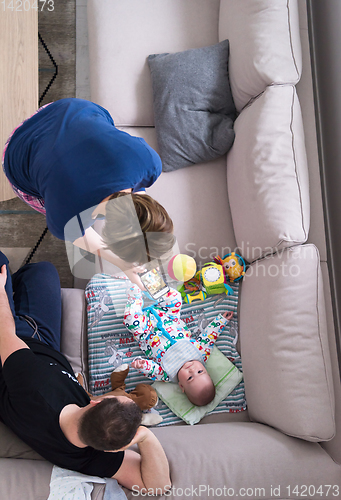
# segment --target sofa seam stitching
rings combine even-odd
[[[289,6],[290,0],[287,0],[287,11],[288,29],[289,33],[290,45],[291,53],[293,61],[297,76],[298,80],[300,80],[300,73],[298,70],[298,68],[293,48],[292,35],[290,17],[290,8]]]
[[[334,431],[332,436],[330,440],[334,438],[336,434],[335,429],[336,422],[335,419],[335,404],[333,409],[332,398],[335,402],[335,398],[334,391],[331,382],[326,369],[326,355],[321,338],[320,320],[319,305],[319,290],[321,287],[319,276],[319,265],[320,261],[319,256],[319,252],[316,246],[312,245],[313,249],[314,248],[317,259],[316,272],[316,305],[317,319],[318,335],[321,353],[323,361],[323,367],[327,386],[328,390],[328,400],[331,412],[332,412],[332,421],[334,425]],[[329,345],[329,342],[327,337],[327,341]]]
[[[297,159],[295,149],[295,135],[293,130],[294,112],[294,105],[296,90],[294,85],[292,85],[292,93],[291,114],[290,127],[292,147],[293,158],[295,170],[295,174],[298,191],[299,199],[299,203],[301,210],[301,221],[303,233],[305,238],[304,242],[307,241],[308,235],[304,223],[304,215],[302,199],[302,192],[299,177],[297,165]],[[303,143],[303,145],[305,151],[305,146]],[[309,182],[309,177],[308,180]]]

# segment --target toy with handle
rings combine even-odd
[[[226,275],[223,266],[214,261],[209,263],[205,264],[200,272],[201,274],[201,281],[208,295],[215,294],[225,293],[229,295],[233,295],[234,293],[232,289],[226,282]]]

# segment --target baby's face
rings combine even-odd
[[[204,385],[208,384],[212,384],[211,378],[208,374],[206,369],[200,361],[194,360],[185,363],[181,368],[178,373],[178,379],[180,388],[187,394],[190,393],[194,394],[200,390]]]

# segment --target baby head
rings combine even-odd
[[[211,402],[215,396],[215,388],[213,382],[204,366],[200,361],[193,360],[185,363],[178,372],[178,376],[179,386],[193,404],[197,406],[204,406]]]

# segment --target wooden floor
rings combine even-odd
[[[39,106],[38,97],[42,98],[54,72],[53,65],[42,45],[38,40],[38,30],[58,67],[58,75],[53,84],[48,90],[40,105],[65,97],[75,97],[75,0],[59,0],[54,2],[54,11],[48,11],[46,2],[45,10],[41,10],[42,2],[37,16],[36,11],[21,13],[22,12],[3,11],[3,1],[0,2],[0,71],[1,119],[0,132],[2,147],[12,130],[23,120],[34,113]],[[0,247],[9,259],[12,273],[22,264],[35,246],[46,225],[45,217],[29,208],[26,204],[17,198],[13,198],[13,193],[6,179],[0,173]],[[73,287],[73,280],[65,249],[65,243],[48,232],[31,261],[36,262],[44,260],[52,262],[57,267],[62,287]],[[25,0],[27,6],[29,1],[33,4],[35,0]],[[19,0],[14,0],[14,5],[19,3]],[[6,0],[7,6],[12,0]]]
[[[39,104],[40,106],[63,98],[76,96],[76,4],[75,0],[59,0],[54,2],[54,8],[53,12],[47,10],[39,11],[38,18],[38,27],[41,37],[58,67],[58,75],[44,97]],[[38,54],[39,62],[39,99],[43,95],[54,73],[54,67],[41,42],[39,44]]]
[[[10,2],[6,0],[1,6],[0,17],[0,66],[1,70],[0,83],[0,140],[2,151],[8,137],[14,128],[22,121],[34,113],[38,106],[38,12],[33,9],[26,11],[16,11],[16,6],[21,5],[14,1],[14,10],[9,9]],[[13,192],[1,169],[0,176],[0,202],[14,197]]]

